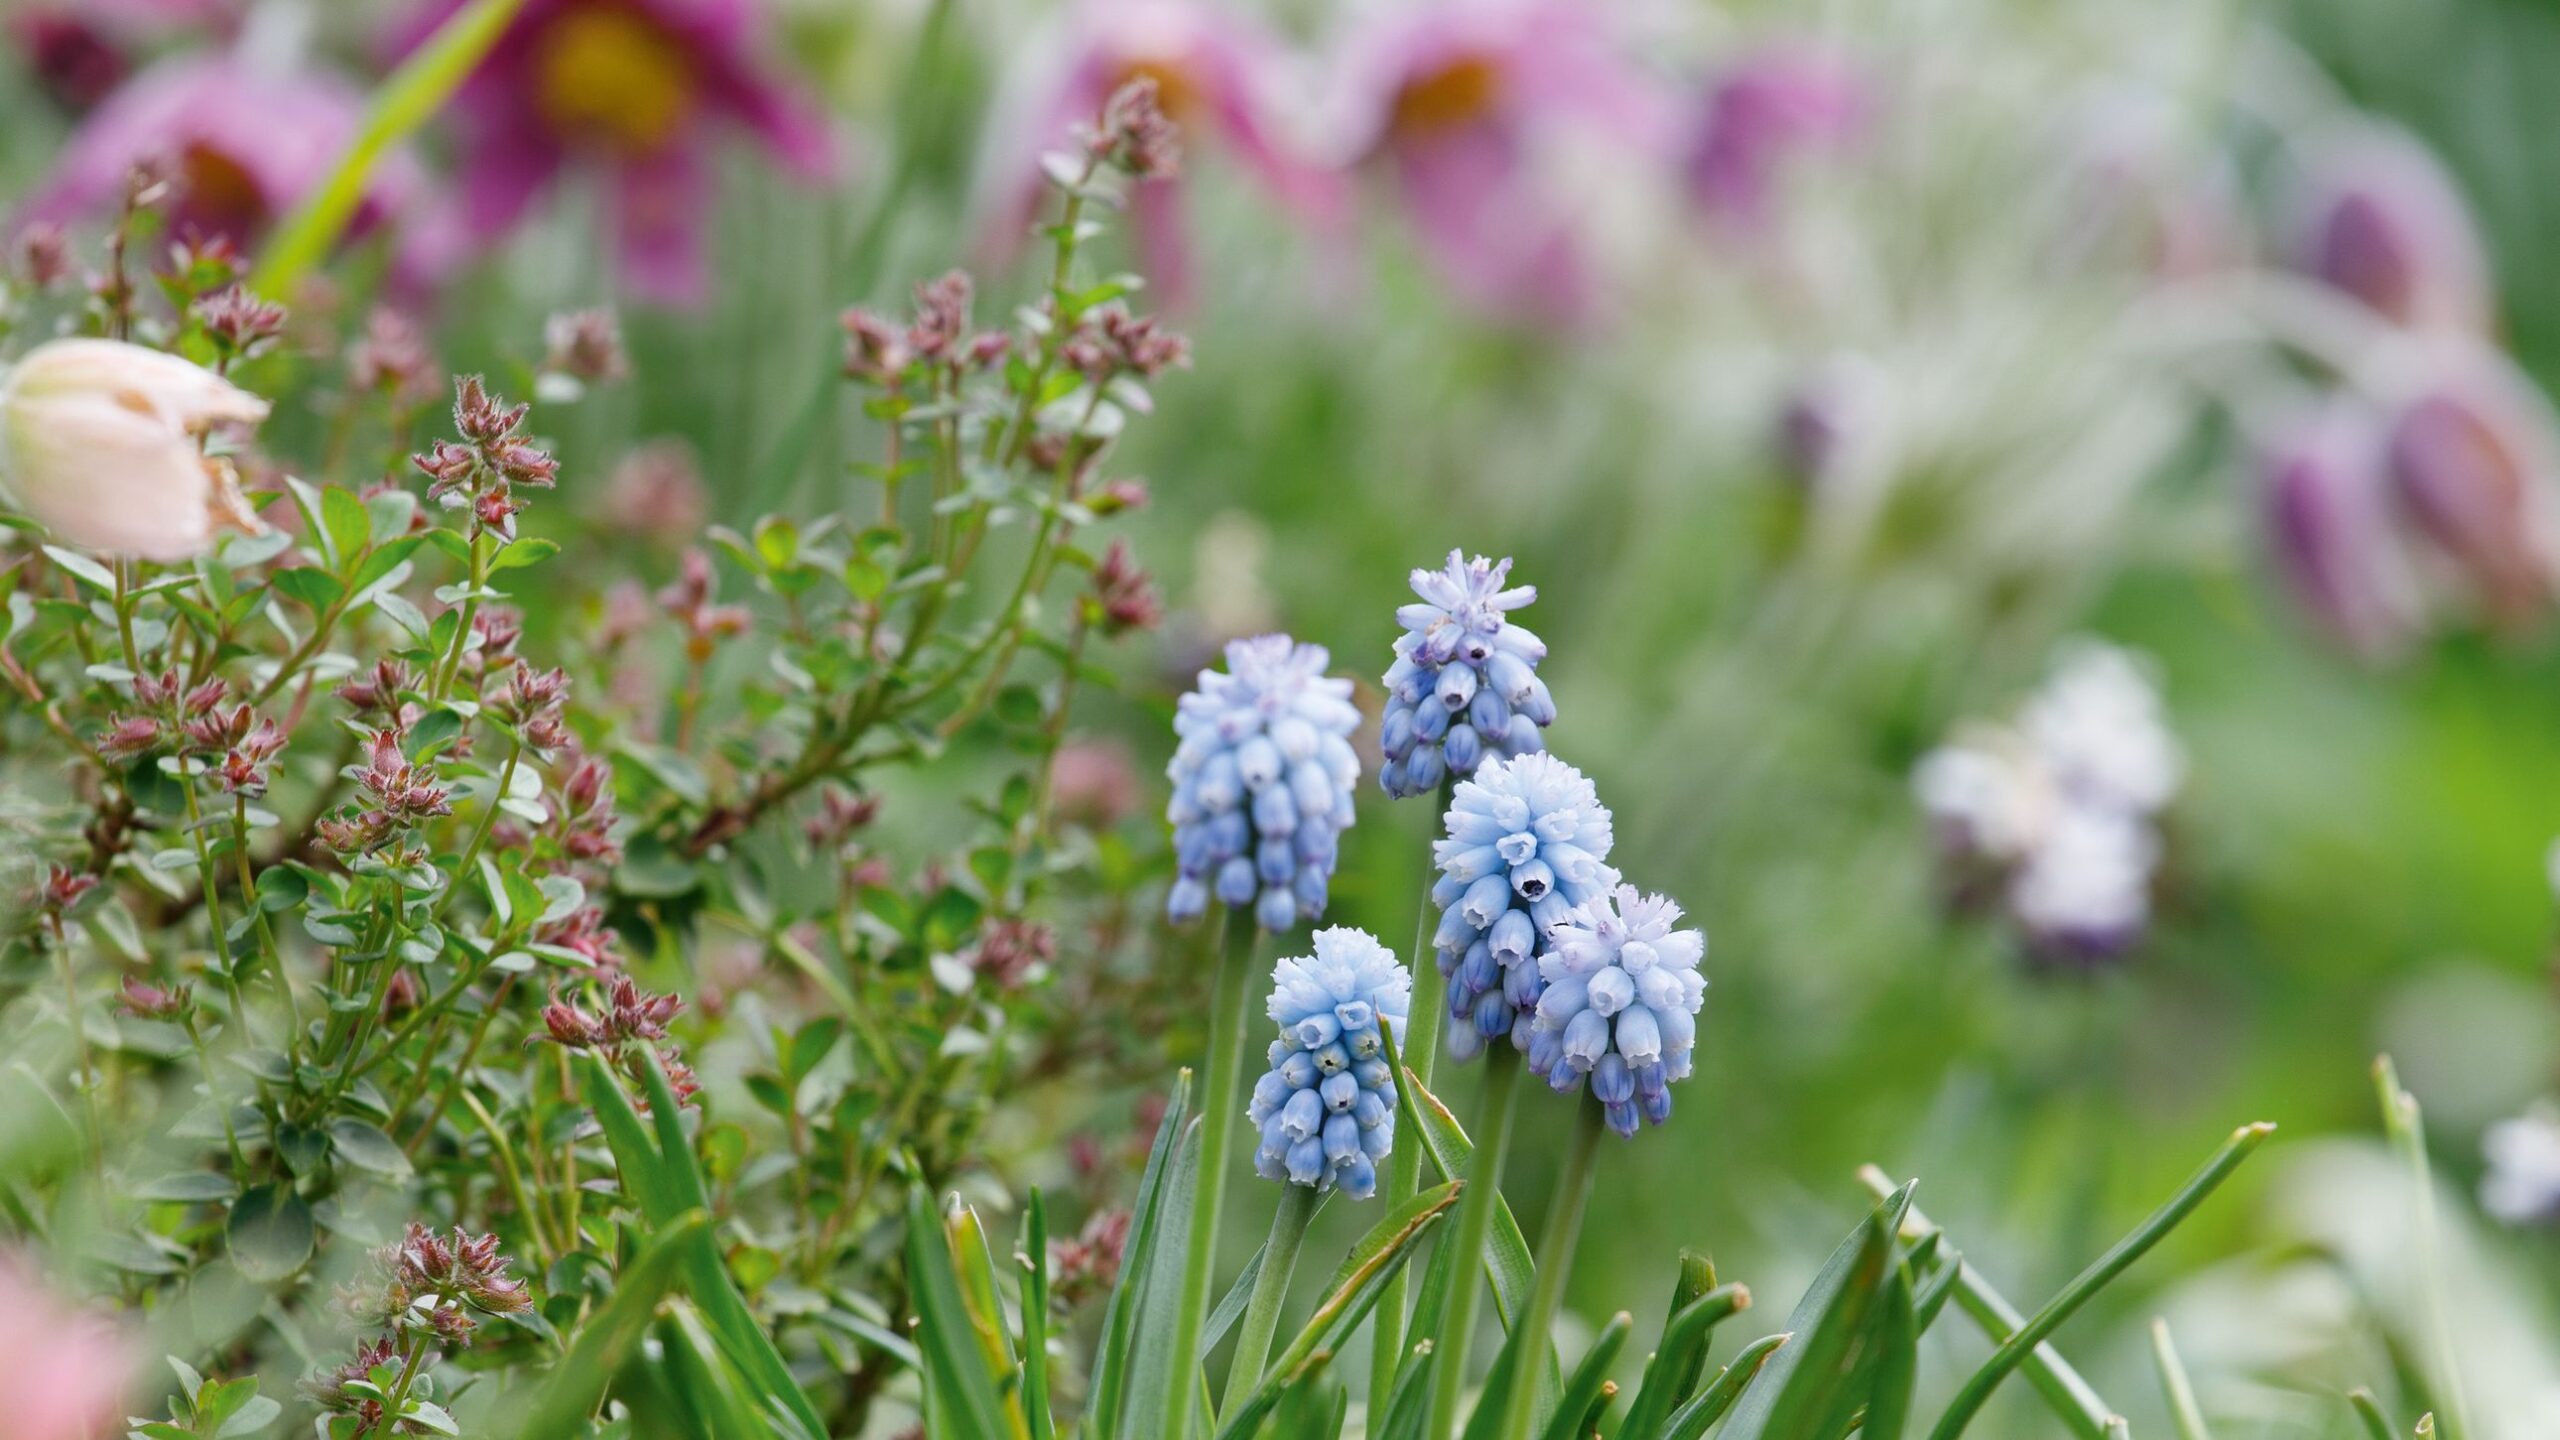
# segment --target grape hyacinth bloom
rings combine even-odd
[[[1228,671],[1202,670],[1197,688],[1180,699],[1174,726],[1180,741],[1167,771],[1174,787],[1169,807],[1178,872],[1168,898],[1168,916],[1177,923],[1199,917],[1212,896],[1234,909],[1250,906],[1260,928],[1276,933],[1323,913],[1341,832],[1351,825],[1359,764],[1348,738],[1360,722],[1348,680],[1326,676],[1327,650],[1274,634],[1230,642],[1225,649]]]
[[[1531,1021],[1545,985],[1538,963],[1552,930],[1574,908],[1598,898],[1620,878],[1605,862],[1613,842],[1612,820],[1588,779],[1568,764],[1541,752],[1488,763],[1455,789],[1444,836],[1433,844],[1439,874],[1430,897],[1443,913],[1434,937],[1436,961],[1448,985],[1447,1049],[1454,1059],[1469,1060],[1491,1040],[1507,1037],[1518,1049],[1527,1050]]]
[[[1587,1078],[1612,1130],[1631,1138],[1640,1120],[1660,1126],[1672,1111],[1668,1084],[1688,1077],[1706,981],[1698,969],[1707,945],[1702,930],[1676,928],[1683,912],[1670,899],[1621,884],[1574,908],[1554,926],[1537,966],[1546,986],[1535,1007],[1527,1048],[1527,1066],[1559,1093],[1578,1093]]]
[[[1381,1031],[1382,1019],[1401,1027],[1407,1016],[1411,976],[1385,946],[1365,932],[1343,926],[1316,931],[1311,956],[1279,960],[1267,1009],[1280,1032],[1268,1049],[1269,1070],[1257,1082],[1246,1114],[1261,1136],[1254,1164],[1264,1178],[1317,1188],[1338,1187],[1355,1200],[1375,1194],[1378,1163],[1387,1157],[1393,1143],[1397,1094]]]
[[[823,115],[772,74],[764,63],[768,10],[759,0],[530,0],[461,89],[451,110],[459,133],[464,228],[484,244],[511,230],[565,171],[590,166],[606,174],[622,275],[645,298],[678,306],[699,303],[709,283],[701,242],[715,173],[713,141],[724,126],[745,130],[796,176],[821,181],[834,173],[837,153]],[[424,0],[397,37],[403,52],[421,44],[467,0]]]
[[[1406,631],[1394,644],[1396,659],[1382,679],[1388,693],[1381,724],[1381,787],[1393,798],[1429,793],[1448,776],[1470,777],[1486,759],[1503,759],[1544,750],[1542,728],[1554,722],[1556,705],[1535,669],[1546,649],[1536,634],[1507,621],[1506,614],[1536,600],[1534,586],[1504,587],[1511,560],[1468,559],[1453,549],[1443,570],[1413,570],[1410,584],[1422,602],[1401,606],[1396,617]]]
[[[1924,756],[1912,779],[1916,797],[1937,838],[1952,900],[1960,909],[1998,905],[2021,930],[2029,957],[2039,965],[2093,963],[2122,955],[2147,929],[2152,884],[2161,853],[2157,821],[2184,777],[2184,751],[2166,725],[2158,690],[2139,658],[2116,647],[2084,641],[2069,651],[2010,726],[1982,726]]]
[[[2424,604],[2388,499],[2380,421],[2362,404],[2342,398],[2273,429],[2258,445],[2257,465],[2267,543],[2279,576],[2302,610],[2362,658],[2382,661],[2403,652],[2425,624]]]
[[[2296,269],[2361,302],[2390,323],[2415,330],[2478,332],[2490,312],[2489,267],[2470,215],[2452,179],[2420,141],[2402,132],[2377,125],[2328,141],[2315,154],[2299,200],[2292,260]]]
[[[2548,605],[2560,576],[2560,512],[2555,511],[2553,486],[2560,481],[2560,427],[2543,398],[2503,357],[2483,348],[2455,343],[2432,359],[2427,380],[2400,404],[2388,422],[2384,455],[2391,496],[2427,552],[2441,561],[2457,590],[2491,620],[2508,627],[2530,619]]]

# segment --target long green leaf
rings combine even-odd
[[[2155,1366],[2160,1376],[2164,1394],[2179,1440],[2211,1440],[2210,1432],[2197,1401],[2191,1380],[2179,1356],[2165,1318],[2155,1317],[2150,1330]]]
[[[2376,1399],[2370,1391],[2360,1387],[2350,1391],[2347,1397],[2350,1405],[2369,1440],[2397,1440],[2396,1430]]]
[[[1605,1325],[1563,1386],[1557,1406],[1542,1433],[1542,1440],[1581,1440],[1583,1417],[1600,1401],[1609,1370],[1632,1331],[1632,1316],[1621,1310]]]
[[[925,1383],[934,1400],[929,1433],[954,1440],[990,1440],[1013,1431],[1006,1423],[995,1380],[989,1375],[936,1208],[921,1186],[912,1187],[907,1208],[907,1265],[909,1285],[918,1318],[917,1341],[925,1362]]]
[[[1037,1187],[1030,1191],[1026,1220],[1027,1230],[1024,1254],[1017,1257],[1023,1272],[1021,1308],[1023,1320],[1021,1395],[1032,1440],[1052,1440],[1055,1432],[1048,1384],[1047,1325],[1050,1303],[1049,1252],[1045,1199]]]
[[[1790,1315],[1789,1331],[1801,1339],[1780,1351],[1743,1393],[1723,1433],[1731,1440],[1793,1440],[1820,1435],[1831,1417],[1844,1404],[1855,1405],[1848,1388],[1876,1316],[1876,1302],[1894,1260],[1894,1234],[1909,1200],[1908,1184],[1883,1201],[1835,1251]]]
[[[1746,1286],[1736,1283],[1711,1288],[1672,1314],[1655,1353],[1648,1361],[1622,1431],[1629,1437],[1646,1437],[1660,1430],[1670,1415],[1695,1392],[1714,1325],[1750,1307],[1751,1294]],[[1709,1266],[1705,1277],[1712,1282],[1713,1272]]]
[[[2006,1342],[1962,1385],[1933,1432],[1933,1440],[1955,1440],[1999,1383],[2078,1308],[2142,1256],[2207,1198],[2276,1128],[2263,1122],[2241,1127],[2163,1205],[2077,1277]]]
[[[1019,1368],[996,1285],[991,1248],[975,1211],[952,1196],[942,1211],[943,1227],[964,1307],[988,1374],[996,1379],[996,1389],[1005,1406],[1009,1431],[1020,1440],[1028,1440],[1028,1424],[1011,1392]]]
[[[1269,1368],[1261,1385],[1230,1415],[1220,1417],[1219,1440],[1243,1440],[1251,1434],[1285,1388],[1324,1366],[1375,1305],[1386,1281],[1409,1260],[1414,1243],[1456,1204],[1464,1183],[1452,1181],[1420,1193],[1388,1215],[1353,1247],[1326,1287],[1326,1294],[1302,1329]]]
[[[1410,1361],[1401,1367],[1383,1419],[1376,1424],[1373,1440],[1419,1440],[1428,1418],[1431,1368],[1426,1341],[1423,1355],[1418,1363]]]
[[[358,130],[326,178],[286,215],[267,244],[249,283],[259,295],[282,299],[302,274],[326,255],[358,211],[375,163],[439,110],[494,47],[527,0],[473,0],[442,23],[429,39],[379,86]]]
[[[747,1390],[753,1382],[738,1373],[723,1346],[706,1326],[697,1308],[680,1302],[667,1307],[656,1322],[659,1362],[667,1369],[667,1392],[692,1413],[695,1433],[703,1435],[760,1435],[771,1427]]]
[[[1890,1268],[1879,1301],[1879,1313],[1866,1376],[1861,1384],[1853,1386],[1853,1399],[1862,1396],[1866,1414],[1858,1428],[1861,1440],[1900,1440],[1911,1411],[1917,1377],[1919,1331],[1908,1267],[1899,1263]]]
[[[517,1432],[518,1440],[548,1440],[584,1433],[611,1379],[640,1344],[662,1299],[673,1289],[683,1265],[683,1249],[707,1230],[708,1218],[697,1209],[660,1228],[632,1262],[620,1268],[612,1295],[579,1329],[568,1350],[537,1391]]]
[[[1164,1194],[1187,1122],[1192,1073],[1187,1068],[1180,1071],[1142,1174],[1119,1277],[1108,1303],[1093,1367],[1094,1398],[1082,1434],[1102,1440],[1118,1435],[1130,1390],[1134,1330],[1147,1287],[1166,1211]]]
[[[1445,1105],[1422,1085],[1410,1067],[1400,1069],[1399,1104],[1406,1130],[1420,1137],[1426,1158],[1443,1181],[1466,1176],[1474,1148],[1462,1126]],[[1497,1198],[1489,1248],[1484,1258],[1498,1316],[1506,1332],[1534,1286],[1535,1268],[1526,1239],[1506,1201]]]
[[[1727,1412],[1741,1393],[1756,1379],[1772,1354],[1779,1352],[1793,1337],[1784,1332],[1757,1340],[1744,1347],[1708,1386],[1674,1415],[1662,1433],[1662,1440],[1697,1440]],[[1652,1440],[1629,1432],[1623,1440]]]

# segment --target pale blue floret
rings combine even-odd
[[[1529,1067],[1560,1093],[1578,1092],[1587,1078],[1611,1128],[1631,1137],[1640,1119],[1658,1126],[1671,1114],[1668,1084],[1688,1076],[1706,982],[1699,969],[1707,941],[1700,929],[1679,929],[1680,908],[1663,896],[1642,896],[1633,886],[1617,886],[1577,906],[1551,928],[1538,967],[1546,985],[1535,1006],[1526,1047]]]
[[[1278,933],[1322,914],[1342,832],[1351,823],[1360,763],[1348,740],[1360,720],[1348,680],[1326,677],[1327,651],[1279,634],[1234,641],[1226,647],[1227,672],[1202,671],[1197,689],[1181,698],[1174,723],[1179,742],[1169,769],[1177,877],[1167,897],[1168,917],[1178,922],[1197,918],[1213,898],[1235,909],[1250,908],[1261,928]]]
[[[1381,1020],[1403,1027],[1411,986],[1409,973],[1379,941],[1359,930],[1333,926],[1314,933],[1312,955],[1278,961],[1267,1011],[1279,1030],[1267,1053],[1270,1068],[1256,1083],[1247,1112],[1260,1137],[1255,1163],[1263,1177],[1315,1187],[1337,1187],[1355,1199],[1369,1198],[1376,1190],[1377,1164],[1391,1152],[1397,1097],[1381,1031]]]
[[[1437,962],[1448,983],[1447,1049],[1456,1059],[1472,1058],[1490,1040],[1506,1038],[1525,1052],[1529,1047],[1531,1015],[1546,987],[1537,962],[1547,944],[1546,935],[1573,907],[1599,896],[1619,878],[1605,862],[1613,841],[1610,814],[1580,771],[1541,751],[1487,763],[1457,787],[1433,856],[1440,872],[1431,897],[1442,913],[1434,938]]]
[[[1395,641],[1396,660],[1382,679],[1388,695],[1381,721],[1381,785],[1391,797],[1434,792],[1447,777],[1467,778],[1486,761],[1542,751],[1542,729],[1556,718],[1552,696],[1534,671],[1546,648],[1534,633],[1508,621],[1505,614],[1536,599],[1534,586],[1504,587],[1511,560],[1468,559],[1454,549],[1442,570],[1413,570],[1410,583],[1422,602],[1400,606],[1396,616],[1406,632]]]

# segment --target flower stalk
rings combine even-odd
[[[1258,1273],[1239,1330],[1220,1407],[1221,1414],[1231,1413],[1255,1390],[1265,1366],[1306,1232],[1324,1194],[1316,1188],[1292,1183],[1283,1185]]]
[[[1189,1436],[1194,1402],[1199,1387],[1200,1338],[1206,1323],[1214,1274],[1220,1222],[1236,1120],[1241,1112],[1241,1069],[1247,1045],[1249,979],[1264,936],[1249,906],[1227,909],[1226,928],[1215,984],[1202,1115],[1201,1156],[1170,1353],[1175,1357],[1163,1402],[1161,1436]]]
[[[1508,1046],[1493,1046],[1487,1053],[1472,1155],[1454,1229],[1441,1243],[1455,1246],[1461,1261],[1453,1266],[1440,1335],[1434,1339],[1435,1366],[1425,1440],[1450,1440],[1457,1428],[1483,1271],[1480,1261],[1491,1235],[1493,1214],[1507,1153],[1522,1063],[1519,1052]]]
[[[1510,1369],[1508,1393],[1502,1397],[1500,1440],[1527,1440],[1533,1429],[1537,1379],[1543,1368],[1530,1362],[1554,1322],[1577,1244],[1592,1183],[1600,1136],[1606,1127],[1604,1106],[1596,1102],[1575,1104],[1575,1119],[1567,1152],[1546,1217],[1536,1255],[1536,1277],[1527,1306],[1512,1328],[1520,1360]],[[1483,1403],[1492,1403],[1496,1397],[1488,1395]]]

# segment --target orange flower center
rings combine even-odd
[[[1198,119],[1203,100],[1200,88],[1185,68],[1175,61],[1161,57],[1132,58],[1123,66],[1106,93],[1115,92],[1119,87],[1139,78],[1153,79],[1157,83],[1159,108],[1166,116],[1185,128],[1191,128]]]
[[[596,142],[637,153],[658,149],[672,138],[692,108],[695,82],[686,55],[668,33],[617,5],[576,8],[544,29],[537,61],[537,104],[546,123],[561,137]]]
[[[1469,55],[1408,81],[1395,96],[1390,123],[1394,134],[1409,137],[1457,128],[1480,119],[1493,108],[1503,89],[1503,74],[1493,60],[1480,55]]]

